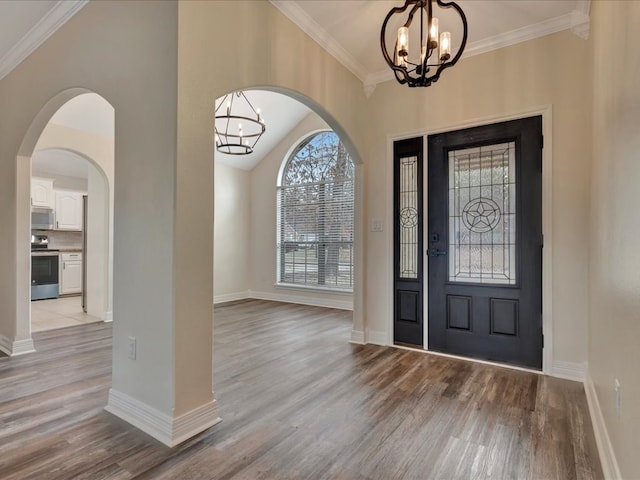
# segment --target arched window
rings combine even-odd
[[[278,189],[278,284],[297,285],[322,289],[353,290],[354,178],[354,165],[344,146],[333,131],[325,131],[308,136],[291,153],[283,168]]]

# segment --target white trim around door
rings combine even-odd
[[[542,281],[543,309],[543,329],[544,339],[542,372],[553,376],[553,358],[552,277],[552,204],[552,107],[550,104],[505,114],[496,115],[472,119],[468,121],[427,130],[422,130],[395,135],[388,135],[387,140],[387,159],[393,159],[393,141],[421,136],[425,137],[425,166],[428,161],[426,141],[429,135],[496,123],[539,115],[542,116],[544,141],[542,179],[542,215],[544,243],[543,254],[543,277]],[[388,254],[386,286],[388,310],[387,319],[387,345],[393,345],[393,256]],[[386,161],[386,196],[385,201],[386,209],[385,216],[387,225],[393,225],[393,162]],[[423,341],[424,349],[428,351],[428,301],[424,300],[424,330]],[[393,252],[393,232],[387,228],[386,235],[387,251]],[[427,193],[428,185],[426,181],[423,211],[428,212]],[[424,274],[424,292],[428,291],[428,275]],[[427,240],[428,230],[424,228],[424,245],[428,245]],[[426,167],[423,173],[426,180],[427,170]]]

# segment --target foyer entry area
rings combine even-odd
[[[34,334],[37,352],[13,358],[0,358],[0,382],[3,386],[0,402],[0,463],[4,480],[35,478],[57,480],[81,477],[159,479],[192,478],[210,479],[283,478],[343,479],[438,478],[525,478],[602,479],[583,386],[578,383],[535,374],[390,347],[348,344],[352,315],[345,311],[249,299],[215,307],[215,387],[223,422],[171,450],[103,410],[111,382],[111,324],[100,323]]]
[[[499,362],[541,370],[543,351],[543,281],[542,160],[543,141],[541,115],[435,134],[427,136],[427,168],[423,167],[423,137],[394,141],[394,342],[441,352]],[[423,316],[427,316],[428,342],[425,338]],[[428,315],[424,315],[426,295],[428,299]]]

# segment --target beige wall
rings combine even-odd
[[[109,185],[105,176],[96,166],[90,164],[88,170],[88,196],[86,232],[86,249],[83,260],[86,264],[86,309],[87,313],[103,320],[112,320],[113,286],[112,282],[113,264],[113,184]]]
[[[24,159],[31,155],[37,138],[53,113],[73,95],[85,92],[67,90],[78,86],[99,93],[115,108],[115,170],[114,307],[113,388],[168,415],[173,415],[174,393],[174,363],[173,330],[176,314],[174,299],[174,249],[177,106],[177,2],[119,2],[89,3],[5,78],[0,81],[0,159],[0,261],[8,267],[0,275],[0,334],[17,339],[26,332],[16,332],[16,316],[23,316],[20,289],[30,272],[22,259],[28,257],[28,243],[24,242],[22,218],[29,218],[22,205],[28,205],[28,175],[23,171]],[[137,361],[127,360],[126,349],[127,336],[139,337]],[[186,390],[184,395],[193,399],[202,388],[211,396],[211,373],[207,382]],[[183,288],[190,288],[194,285],[188,279]],[[16,162],[16,155],[22,155],[20,164]]]
[[[563,32],[463,60],[456,67],[446,71],[438,83],[426,89],[409,89],[392,81],[379,85],[368,102],[366,113],[369,119],[366,182],[366,220],[385,219],[385,232],[368,234],[366,256],[367,273],[366,308],[369,331],[387,333],[391,311],[391,274],[392,227],[389,223],[392,205],[392,186],[388,152],[389,136],[413,136],[434,130],[451,129],[477,119],[504,116],[551,104],[553,111],[553,142],[545,142],[553,155],[552,189],[553,197],[553,346],[554,360],[581,364],[586,360],[587,338],[587,280],[588,246],[585,236],[588,226],[590,143],[590,44],[569,32]]]
[[[291,149],[311,133],[331,128],[317,115],[311,112],[279,142],[250,172],[215,163],[214,298],[216,303],[248,295],[252,297],[333,306],[340,308],[352,308],[353,294],[314,291],[308,289],[276,287],[277,202],[276,187],[281,166]]]
[[[640,226],[638,213],[640,176],[640,58],[637,51],[640,40],[640,2],[608,1],[592,3],[592,34],[594,49],[594,87],[593,162],[590,243],[590,280],[589,367],[598,399],[623,479],[640,478],[640,457],[637,452],[638,436],[640,429],[640,349],[637,344],[640,339]],[[620,417],[615,414],[614,379],[619,379],[621,387],[621,404]]]
[[[215,163],[215,213],[214,236],[214,299],[216,303],[246,296],[250,282],[251,248],[252,232],[250,226],[250,217],[252,193],[250,182],[250,172]]]
[[[596,29],[597,38],[616,34],[623,39],[606,48],[621,51],[614,75],[596,77],[596,159],[593,188],[603,202],[593,206],[590,345],[587,353],[589,197],[591,154],[592,43],[564,32],[467,59],[444,73],[441,82],[427,89],[409,89],[390,82],[379,85],[369,100],[364,99],[361,82],[267,2],[221,1],[211,2],[91,2],[0,83],[0,264],[10,267],[0,272],[0,335],[19,340],[30,334],[16,328],[16,318],[24,314],[19,289],[28,277],[28,247],[20,232],[28,231],[28,169],[24,165],[49,117],[70,95],[58,94],[78,85],[103,95],[116,111],[115,158],[114,319],[113,388],[174,419],[211,401],[211,306],[213,299],[213,252],[200,246],[213,242],[214,208],[212,111],[215,98],[236,89],[254,86],[284,89],[313,106],[349,147],[357,162],[363,160],[365,199],[356,222],[390,218],[389,136],[420,133],[460,125],[474,119],[508,115],[550,104],[553,108],[553,165],[553,352],[556,360],[578,364],[588,359],[624,473],[636,474],[630,431],[611,412],[610,381],[615,374],[622,382],[624,406],[639,398],[631,367],[639,360],[632,340],[637,337],[638,296],[633,227],[636,135],[626,129],[637,124],[634,64],[622,65],[635,55],[637,8],[624,2],[606,8],[595,2],[595,11],[605,12]],[[391,308],[390,223],[382,233],[367,233],[364,307],[369,332],[388,332]],[[127,336],[138,337],[138,360],[126,359]],[[638,408],[622,409],[626,424],[638,423]],[[607,50],[596,44],[596,65],[608,63]],[[233,62],[225,46],[232,38],[234,42]],[[611,262],[610,246],[619,247]],[[228,22],[230,18],[243,18],[241,23]]]
[[[212,348],[213,254],[200,246],[213,243],[213,160],[212,110],[215,98],[226,92],[251,85],[286,90],[315,107],[349,145],[356,160],[360,160],[364,127],[359,121],[365,98],[358,80],[267,2],[110,1],[89,3],[0,83],[0,224],[0,261],[8,267],[0,273],[0,336],[17,341],[31,337],[28,329],[19,329],[16,318],[28,316],[28,297],[23,291],[29,277],[28,246],[28,162],[37,139],[52,114],[71,97],[92,90],[105,98],[115,108],[113,395],[112,399],[144,406],[164,428],[161,433],[151,424],[151,433],[168,442],[167,431],[173,431],[173,421],[190,411],[213,413],[211,352]],[[137,338],[137,360],[127,358],[128,336]],[[234,38],[236,57],[244,61],[231,61],[227,48],[214,48]],[[229,22],[228,18],[243,18],[240,24]],[[147,419],[138,418],[138,426]]]
[[[80,178],[54,174],[50,174],[45,172],[38,173],[32,167],[32,177],[44,178],[53,180],[53,186],[54,190],[71,190],[86,193],[88,188],[88,182],[87,178]]]
[[[177,310],[191,311],[180,321],[181,328],[175,330],[176,370],[183,371],[210,362],[204,343],[210,341],[200,328],[201,318],[206,314],[204,306],[213,289],[211,271],[202,270],[202,265],[213,265],[213,251],[208,255],[199,248],[194,248],[194,241],[213,240],[213,153],[212,116],[215,99],[231,91],[252,86],[287,90],[309,104],[316,105],[323,116],[352,148],[358,161],[363,143],[363,126],[360,118],[365,99],[361,82],[267,2],[221,1],[211,2],[183,1],[179,3],[178,108],[177,167],[176,197],[175,276],[175,301]],[[191,389],[190,383],[205,382],[206,371],[200,370],[176,379],[176,391]],[[187,410],[187,406],[178,400],[175,407],[178,412]],[[223,46],[233,41],[233,53]],[[195,293],[190,286],[190,280],[199,286]],[[194,227],[190,218],[198,219]],[[242,22],[229,22],[241,18]],[[194,308],[194,296],[198,299]]]
[[[337,306],[348,309],[352,303],[353,294],[324,292],[284,287],[276,287],[277,237],[277,202],[276,187],[281,166],[293,147],[314,131],[331,129],[321,118],[314,113],[310,113],[294,128],[264,158],[251,172],[251,190],[252,194],[251,221],[252,234],[251,238],[252,264],[252,272],[250,288],[253,295],[262,298],[281,298],[289,300]]]

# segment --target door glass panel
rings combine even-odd
[[[454,282],[493,284],[516,284],[516,199],[515,142],[501,144],[451,151],[448,156],[449,174],[449,281]]]
[[[399,278],[418,279],[418,261],[419,257],[418,228],[418,159],[416,155],[411,157],[400,158],[398,207],[399,217],[399,246],[400,250],[399,267]]]

